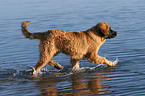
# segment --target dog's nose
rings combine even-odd
[[[118,33],[115,31],[114,34],[116,37]]]

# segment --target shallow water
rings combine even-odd
[[[49,0],[22,0],[24,1],[16,0],[1,0],[0,3],[0,35],[0,92],[1,96],[40,96],[38,95],[47,96],[58,96],[56,95],[65,96],[81,96],[81,95],[85,96],[108,95],[110,96],[119,95],[136,96],[145,95],[145,65],[144,67],[145,61],[145,30],[145,18],[144,20],[145,12],[145,0],[132,0],[128,1],[124,0],[92,0],[94,1],[86,0],[62,0],[64,1],[56,0],[51,1]],[[81,71],[73,73],[71,70],[71,65],[69,61],[69,57],[63,54],[60,54],[55,57],[54,60],[64,66],[64,70],[57,70],[47,65],[42,69],[42,73],[37,77],[32,77],[32,66],[34,66],[39,58],[39,53],[38,48],[39,40],[33,40],[25,39],[21,32],[21,23],[27,20],[32,21],[28,28],[31,32],[41,32],[46,31],[50,29],[58,29],[70,31],[81,31],[86,30],[95,25],[99,22],[103,21],[109,23],[113,29],[118,32],[118,36],[115,38],[107,40],[99,50],[99,55],[103,56],[113,61],[117,58],[119,58],[119,61],[116,67],[112,68],[108,67],[104,65],[92,64],[85,59],[80,62],[81,67]]]

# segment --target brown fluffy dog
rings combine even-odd
[[[27,27],[30,23],[30,21],[26,21],[22,23],[22,32],[25,37],[31,39],[39,39],[40,41],[39,47],[40,53],[40,58],[38,62],[34,67],[35,68],[37,73],[39,72],[41,68],[48,64],[58,69],[62,69],[63,67],[59,64],[53,61],[52,58],[57,55],[57,54],[62,52],[70,57],[71,57],[70,63],[71,62],[73,70],[74,69],[78,69],[79,67],[79,61],[83,58],[87,58],[88,61],[92,63],[103,64],[105,64],[109,66],[113,66],[117,65],[115,63],[108,60],[104,57],[102,57],[97,54],[101,45],[105,42],[107,38],[114,38],[117,34],[117,32],[112,30],[108,24],[104,22],[101,22],[99,23],[95,26],[88,30],[81,32],[75,31],[77,32],[71,32],[60,30],[48,30],[47,32],[39,33],[32,33],[27,30]]]

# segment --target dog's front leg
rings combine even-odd
[[[79,61],[81,60],[77,59],[72,59],[72,57],[70,61],[71,63],[73,71],[74,70],[77,70],[81,67],[79,67]]]
[[[104,57],[102,57],[96,54],[93,54],[88,57],[87,58],[88,61],[92,63],[103,64],[105,64],[109,66],[113,66],[117,65],[113,62],[108,60]]]

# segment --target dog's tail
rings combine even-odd
[[[42,37],[42,33],[32,33],[28,31],[27,27],[30,23],[30,21],[25,21],[23,22],[22,23],[21,28],[22,32],[25,37],[25,38],[34,39],[41,39]]]

